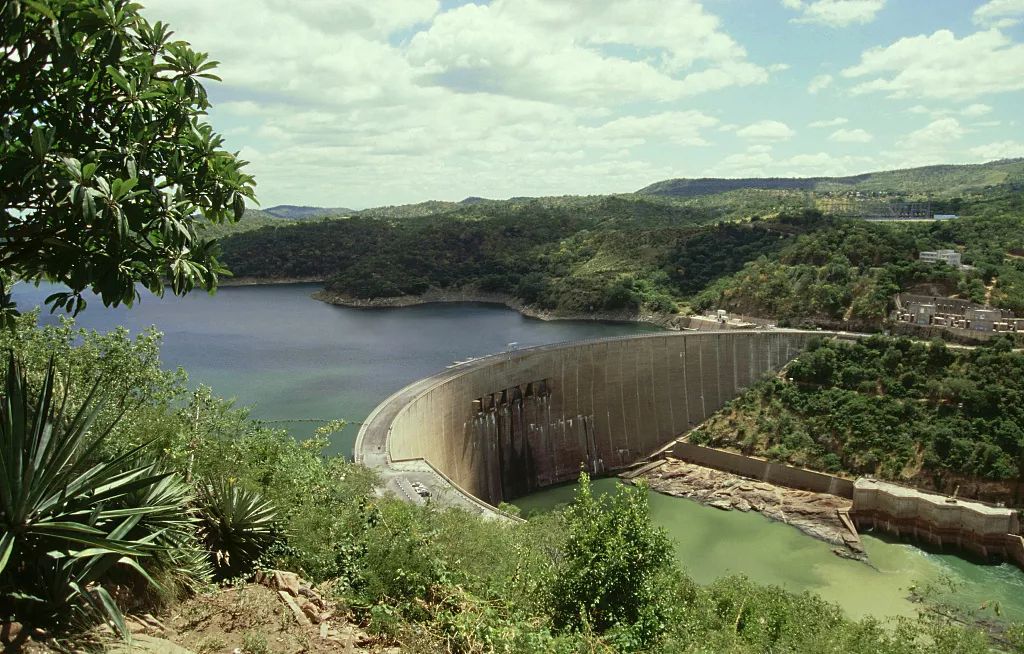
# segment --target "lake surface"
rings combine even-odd
[[[331,452],[350,455],[359,425],[378,403],[407,384],[437,372],[457,360],[504,351],[511,341],[523,347],[566,341],[649,332],[657,329],[646,325],[584,321],[544,321],[531,319],[500,306],[467,303],[422,305],[408,308],[357,309],[334,306],[309,298],[319,284],[223,287],[213,296],[198,292],[182,297],[157,298],[145,292],[133,308],[105,308],[97,298],[77,317],[78,326],[106,332],[122,324],[135,334],[154,324],[164,335],[161,359],[166,368],[184,367],[193,384],[208,384],[219,396],[236,399],[240,405],[252,405],[254,416],[290,429],[298,438],[311,434],[319,422],[342,418],[350,423],[332,442]],[[41,303],[56,287],[17,284],[12,294],[22,311]],[[44,309],[40,321],[53,324],[60,319]]]
[[[582,321],[537,321],[502,307],[476,304],[427,305],[397,309],[352,309],[328,305],[309,298],[318,285],[224,287],[213,297],[197,293],[181,298],[155,298],[146,294],[134,308],[106,309],[96,300],[77,320],[80,326],[105,332],[124,324],[133,334],[153,324],[165,335],[161,358],[166,368],[185,367],[193,384],[209,384],[219,396],[236,398],[241,405],[254,405],[254,416],[288,428],[301,439],[316,427],[306,420],[324,421],[340,418],[359,424],[381,400],[407,384],[441,370],[453,361],[502,351],[513,340],[523,347],[564,341],[653,331],[650,326]],[[946,575],[961,585],[955,596],[958,603],[975,609],[991,599],[998,602],[1004,615],[1024,621],[1024,574],[1012,566],[977,565],[954,556],[927,553],[912,546],[863,536],[873,567],[834,556],[827,545],[754,513],[725,512],[682,499],[651,493],[652,518],[670,532],[679,561],[694,578],[705,583],[725,574],[742,573],[757,581],[781,585],[793,591],[810,590],[842,605],[850,615],[911,615],[915,607],[905,599],[912,584],[936,583]],[[573,487],[564,485],[516,501],[525,510],[547,510],[571,499]],[[18,284],[12,294],[22,310],[41,303],[54,289]],[[331,443],[333,452],[349,454],[359,425],[351,424]],[[614,479],[596,480],[601,489],[614,489]],[[43,311],[42,322],[57,322],[57,318]]]

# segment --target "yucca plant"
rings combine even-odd
[[[103,441],[113,424],[100,434],[91,430],[106,400],[101,382],[96,383],[78,408],[69,408],[67,387],[58,402],[55,397],[56,373],[51,359],[37,393],[32,392],[14,354],[10,355],[0,406],[0,616],[60,629],[99,619],[109,620],[122,634],[126,633],[123,617],[108,588],[113,579],[156,584],[141,563],[161,551],[161,531],[144,527],[147,518],[182,510],[177,497],[169,497],[158,492],[172,476],[149,465],[132,465],[144,446],[107,460],[98,459]],[[141,493],[147,500],[130,503],[129,499]]]
[[[147,515],[131,532],[131,537],[150,540],[158,549],[153,556],[153,566],[147,565],[171,580],[179,588],[195,591],[212,579],[213,569],[208,559],[208,554],[199,540],[198,533],[200,522],[198,510],[194,508],[195,498],[193,486],[176,474],[167,477],[152,485],[127,495],[122,503],[127,507],[160,507]],[[148,464],[149,473],[155,475],[161,470],[156,464]]]
[[[277,509],[257,492],[239,486],[226,480],[213,480],[201,486],[198,499],[202,523],[203,540],[213,559],[217,579],[233,578],[250,574],[259,559],[279,537]]]

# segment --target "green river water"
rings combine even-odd
[[[871,564],[840,558],[831,552],[831,547],[787,525],[769,520],[756,512],[723,511],[686,499],[651,492],[649,496],[653,522],[666,529],[674,544],[678,561],[694,580],[706,583],[726,574],[742,574],[758,582],[782,586],[795,592],[810,591],[842,606],[851,617],[914,615],[918,605],[907,599],[913,586],[938,588],[936,597],[993,618],[997,609],[1007,619],[1024,621],[1024,573],[1009,564],[983,565],[950,554],[926,552],[913,545],[861,534]],[[527,517],[531,512],[551,510],[572,500],[574,484],[549,489],[515,501]],[[600,492],[613,490],[618,481],[601,478],[592,482]],[[954,583],[951,591],[946,579]]]

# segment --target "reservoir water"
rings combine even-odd
[[[356,309],[333,306],[309,298],[319,284],[223,287],[213,296],[198,292],[182,297],[157,298],[143,291],[142,299],[132,308],[106,308],[95,298],[77,320],[79,326],[106,332],[122,324],[134,334],[154,324],[164,335],[161,359],[167,368],[184,367],[193,383],[207,384],[221,397],[236,398],[239,405],[254,407],[253,416],[287,428],[299,437],[313,433],[315,423],[341,418],[350,423],[332,443],[332,452],[350,455],[359,424],[380,401],[407,384],[440,371],[455,361],[504,351],[509,343],[517,342],[519,347],[652,331],[657,328],[638,324],[583,321],[539,321],[497,306],[464,303],[454,305],[434,304],[404,308]],[[12,294],[22,311],[41,303],[56,287],[18,284]],[[53,324],[60,319],[44,309],[40,321]]]
[[[122,324],[134,334],[153,324],[165,335],[161,358],[166,368],[185,367],[192,382],[210,385],[217,394],[254,407],[253,415],[287,428],[299,438],[312,432],[313,422],[342,418],[357,424],[385,397],[408,383],[437,372],[453,361],[503,351],[511,341],[522,347],[571,340],[632,334],[654,329],[643,325],[578,321],[537,321],[501,307],[475,304],[428,305],[399,309],[349,309],[322,304],[308,297],[316,285],[224,287],[213,297],[198,293],[182,298],[157,299],[146,294],[134,308],[104,309],[97,299],[77,320],[80,326],[105,332]],[[916,607],[906,599],[911,586],[938,585],[946,577],[956,585],[956,591],[942,593],[959,605],[991,613],[997,604],[1003,616],[1024,621],[1024,573],[1009,565],[981,565],[947,554],[928,553],[910,545],[863,536],[872,566],[839,558],[823,543],[754,513],[724,512],[686,500],[651,493],[652,517],[671,534],[680,564],[697,580],[705,583],[725,574],[744,574],[756,581],[780,585],[794,591],[811,591],[839,604],[852,616],[911,615]],[[571,499],[572,486],[551,488],[516,502],[526,511],[548,510]],[[23,310],[40,303],[54,288],[18,284],[12,295]],[[358,428],[354,423],[334,438],[333,452],[349,454]],[[614,488],[614,479],[594,482],[602,489]],[[44,311],[40,321],[50,323],[58,320]]]

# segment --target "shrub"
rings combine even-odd
[[[640,647],[650,645],[664,630],[665,607],[656,583],[672,570],[672,554],[670,542],[664,531],[653,526],[649,514],[645,487],[623,487],[614,494],[594,496],[587,473],[581,473],[575,501],[565,512],[565,539],[562,552],[563,561],[552,582],[550,596],[553,620],[558,628],[582,631],[594,630],[599,633],[615,628],[617,637]]]
[[[202,485],[199,494],[202,538],[213,559],[216,578],[223,579],[249,575],[262,555],[277,539],[277,515],[275,507],[258,493],[241,487],[228,480],[218,480]]]
[[[111,460],[94,459],[110,429],[94,434],[92,428],[106,401],[98,381],[77,410],[67,403],[67,391],[59,401],[54,394],[59,382],[51,359],[35,398],[15,356],[10,356],[0,409],[0,604],[0,614],[35,624],[64,629],[109,618],[124,635],[126,631],[121,613],[107,587],[113,584],[155,584],[150,574],[160,562],[180,560],[172,549],[189,543],[157,536],[173,512],[182,511],[180,487],[171,473],[159,472],[153,465],[129,463],[145,448],[137,448]],[[180,534],[188,533],[188,518],[177,519]]]

